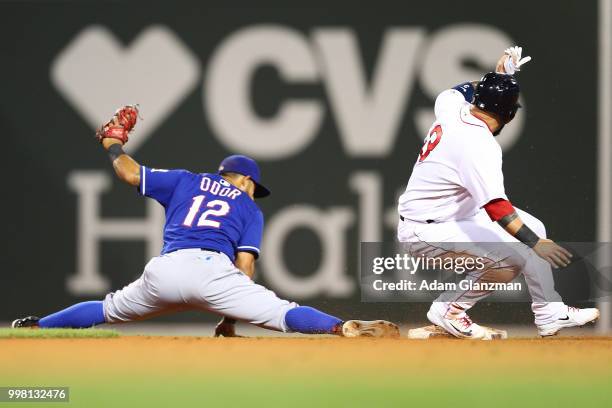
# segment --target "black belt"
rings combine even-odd
[[[435,223],[435,221],[430,219],[426,220],[425,222],[428,224]],[[406,220],[405,219],[401,214],[399,217],[402,222]]]
[[[199,250],[212,252],[219,253],[220,255],[221,251],[213,249],[205,248],[200,248],[201,249]]]

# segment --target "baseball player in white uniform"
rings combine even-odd
[[[493,251],[482,249],[484,255],[496,265],[495,269],[466,273],[465,279],[480,280],[510,281],[523,272],[531,296],[535,323],[541,336],[553,336],[562,328],[584,325],[598,319],[599,311],[594,308],[580,309],[567,306],[555,290],[551,267],[555,268],[568,266],[572,255],[566,250],[547,238],[544,224],[533,216],[513,206],[506,195],[502,170],[502,151],[495,137],[514,117],[519,107],[519,86],[513,74],[532,58],[522,56],[522,47],[510,47],[497,63],[496,72],[487,73],[479,82],[462,84],[441,93],[435,101],[435,121],[429,131],[418,157],[405,191],[399,200],[399,212],[398,239],[409,248],[434,243],[471,242],[472,250],[478,252],[478,243],[521,242],[525,245],[500,245]],[[433,302],[427,316],[432,323],[458,338],[477,339],[487,338],[486,330],[471,320],[466,312],[479,300],[489,295],[491,291],[465,292],[453,301],[443,295]]]

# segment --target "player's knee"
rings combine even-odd
[[[483,282],[494,283],[503,283],[510,282],[516,278],[520,273],[522,269],[519,265],[505,265],[502,267],[494,268],[486,271],[483,275],[480,280]]]
[[[523,253],[513,251],[509,253],[498,254],[494,257],[489,258],[485,258],[485,267],[481,276],[484,281],[503,283],[501,282],[509,282],[516,278],[523,270],[527,261],[524,253]]]

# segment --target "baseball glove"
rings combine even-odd
[[[133,130],[139,116],[139,112],[138,105],[127,105],[117,110],[111,120],[96,131],[96,137],[100,143],[106,138],[112,138],[120,140],[124,145],[128,140],[128,134]]]

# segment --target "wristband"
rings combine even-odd
[[[515,212],[512,213],[504,216],[498,220],[499,225],[500,225],[505,228],[506,227],[513,221],[518,218],[519,218],[517,213]]]
[[[111,162],[114,162],[117,158],[125,153],[122,148],[122,145],[119,143],[115,143],[110,146],[107,150]]]
[[[518,230],[514,236],[517,239],[531,248],[532,248],[536,245],[540,238],[526,225],[524,223],[519,230]]]

